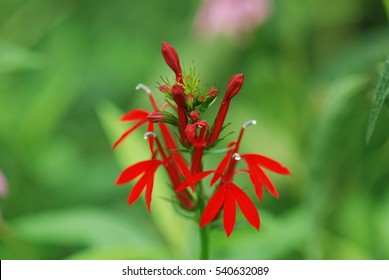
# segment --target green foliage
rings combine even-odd
[[[387,77],[389,66],[388,60],[377,83],[377,74],[388,54],[389,38],[387,28],[388,1],[338,1],[336,9],[326,1],[274,1],[274,10],[267,23],[241,37],[232,39],[222,37],[207,41],[191,33],[193,20],[201,1],[112,1],[57,1],[51,0],[7,1],[1,3],[0,16],[0,168],[8,180],[9,194],[0,200],[2,219],[0,226],[0,258],[6,259],[190,259],[198,256],[198,225],[178,214],[172,204],[168,181],[162,170],[157,172],[150,215],[141,200],[128,208],[127,197],[132,184],[113,188],[113,183],[122,169],[139,160],[148,159],[150,155],[141,129],[133,134],[114,151],[109,147],[131,124],[118,122],[122,113],[135,108],[150,110],[147,95],[133,88],[141,82],[153,89],[160,105],[165,97],[155,88],[160,77],[174,77],[160,55],[160,43],[165,40],[177,48],[183,66],[194,63],[202,81],[215,83],[220,90],[219,97],[201,117],[213,122],[230,77],[236,73],[245,73],[245,85],[232,102],[226,121],[232,123],[226,131],[237,131],[246,120],[257,119],[257,125],[246,130],[241,152],[260,153],[278,160],[290,168],[293,174],[290,178],[271,177],[280,192],[280,199],[267,199],[257,205],[261,218],[260,232],[243,224],[228,240],[223,231],[214,230],[211,235],[211,259],[389,259],[389,180],[388,159],[389,151],[388,108],[383,101],[388,94]],[[214,169],[225,153],[207,153],[205,169]],[[252,187],[246,178],[238,175],[238,184],[253,195]],[[238,136],[234,133],[219,142],[217,149],[222,149]],[[371,141],[366,145],[366,133]]]
[[[379,114],[386,99],[388,99],[389,93],[389,56],[385,63],[380,76],[379,80],[377,81],[376,88],[374,94],[374,98],[372,107],[369,119],[368,128],[366,138],[366,142],[368,143],[373,133],[376,122]]]

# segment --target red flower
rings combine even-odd
[[[228,237],[232,233],[236,219],[236,202],[237,202],[243,214],[251,225],[259,230],[260,223],[259,216],[253,203],[244,191],[233,183],[232,178],[239,172],[244,172],[248,173],[253,184],[258,199],[262,202],[262,185],[265,185],[266,189],[274,196],[278,198],[279,195],[274,185],[262,169],[265,168],[276,173],[284,175],[290,174],[289,170],[276,161],[264,156],[256,154],[238,154],[238,150],[241,142],[244,130],[250,125],[255,123],[255,121],[249,121],[242,126],[237,142],[233,142],[228,145],[228,149],[226,154],[219,164],[216,170],[207,171],[198,173],[192,177],[192,184],[198,182],[213,172],[214,174],[210,184],[212,187],[216,182],[220,180],[220,185],[206,205],[200,223],[200,227],[204,226],[213,221],[219,212],[223,209],[223,218],[225,231]],[[235,171],[236,165],[241,158],[246,162],[248,169],[244,170]],[[188,182],[184,181],[176,190],[183,190],[188,186]]]
[[[261,155],[253,154],[244,154],[239,156],[246,162],[250,179],[254,186],[255,192],[259,200],[262,201],[263,198],[262,193],[262,187],[264,184],[266,188],[274,197],[278,198],[279,195],[274,185],[266,174],[262,169],[262,167],[279,174],[285,175],[289,175],[290,171],[279,163],[267,157]]]
[[[205,209],[200,221],[200,227],[204,226],[213,220],[219,212],[223,209],[224,215],[223,213],[224,228],[228,238],[232,232],[235,224],[236,218],[236,201],[243,214],[252,226],[259,230],[260,225],[260,221],[259,216],[255,207],[253,203],[245,192],[238,187],[232,182],[227,182],[222,184],[214,194],[209,201]]]
[[[120,120],[123,122],[129,122],[136,121],[135,125],[133,126],[122,134],[119,139],[115,142],[112,148],[113,149],[114,149],[128,136],[139,127],[144,124],[148,122],[148,121],[147,117],[150,113],[144,110],[135,109],[123,115]],[[150,132],[154,131],[153,123],[149,122],[148,129]]]
[[[139,197],[143,190],[146,188],[146,205],[149,212],[151,211],[150,206],[152,197],[151,196],[153,188],[154,183],[154,179],[155,173],[158,167],[163,164],[163,162],[155,159],[151,159],[137,163],[125,169],[120,175],[116,181],[114,185],[120,185],[125,184],[131,181],[140,175],[143,174],[139,180],[134,186],[129,195],[128,200],[129,205],[133,204]]]

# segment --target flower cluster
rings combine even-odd
[[[187,211],[200,213],[200,228],[218,219],[223,211],[224,232],[229,236],[233,231],[236,219],[236,203],[250,224],[258,230],[260,226],[260,220],[256,207],[245,191],[233,182],[233,177],[238,173],[243,172],[248,174],[257,197],[262,202],[264,188],[271,194],[278,198],[279,194],[264,169],[287,176],[291,172],[279,163],[267,157],[257,154],[239,154],[239,147],[245,130],[249,125],[256,124],[254,120],[246,122],[242,127],[237,140],[229,144],[225,151],[225,155],[215,170],[203,170],[203,155],[214,148],[221,141],[220,137],[231,101],[240,90],[243,84],[244,74],[236,74],[230,80],[213,124],[209,125],[207,121],[201,118],[201,114],[211,105],[218,95],[219,90],[213,87],[205,88],[201,86],[200,80],[192,67],[188,75],[181,68],[179,58],[175,49],[167,43],[162,43],[162,56],[175,75],[173,84],[167,80],[158,88],[164,94],[166,102],[160,108],[157,104],[150,89],[141,84],[136,88],[146,91],[152,106],[152,112],[136,109],[123,115],[121,121],[135,123],[118,140],[112,148],[115,148],[129,135],[136,129],[143,125],[148,125],[144,139],[148,139],[151,158],[137,163],[125,169],[114,183],[120,185],[128,183],[139,177],[128,197],[128,203],[133,204],[144,191],[147,209],[151,211],[152,192],[154,184],[154,177],[158,168],[163,166],[169,177],[176,200],[181,208]],[[205,197],[202,183],[203,179],[213,174],[210,185],[215,190],[209,200]],[[246,163],[247,169],[236,170],[237,164],[241,159]]]

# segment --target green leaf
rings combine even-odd
[[[38,69],[42,68],[43,65],[42,56],[41,54],[30,50],[24,47],[5,40],[0,38],[0,73],[10,72],[23,69],[23,70]]]
[[[389,0],[385,0],[383,1],[384,3],[384,7],[385,5],[386,13],[389,20]]]
[[[112,212],[93,207],[78,207],[27,215],[10,222],[18,236],[28,241],[46,244],[65,245],[79,245],[89,247],[103,247],[108,248],[121,246],[130,250],[155,250],[162,247],[156,240],[136,227],[134,222],[117,216]]]
[[[366,143],[368,143],[373,133],[378,116],[382,108],[383,103],[389,94],[389,56],[385,63],[379,79],[376,85],[373,103],[369,119],[367,132],[366,137]]]

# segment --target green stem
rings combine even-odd
[[[200,258],[202,260],[208,260],[209,258],[209,235],[208,226],[203,226],[205,227],[200,228],[200,235],[201,243]]]
[[[210,230],[209,232],[209,227],[208,225],[199,228],[200,232],[200,254],[199,259],[204,260],[208,260],[209,258],[209,236]],[[199,214],[198,219],[199,223],[205,208],[205,203],[202,182],[199,182],[196,189],[198,190],[197,192],[198,196]]]

